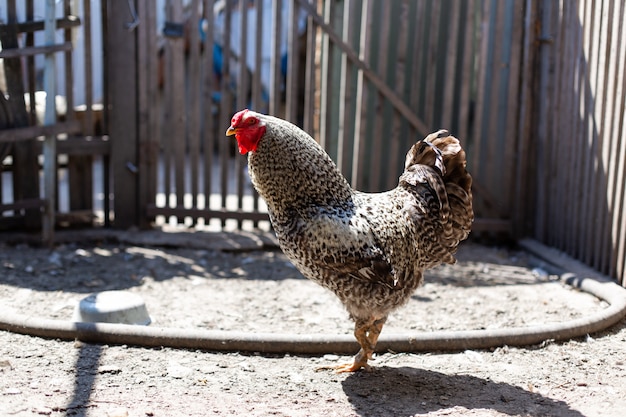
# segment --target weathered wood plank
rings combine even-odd
[[[452,129],[455,104],[454,96],[460,87],[455,83],[456,73],[459,69],[458,61],[463,58],[460,53],[461,49],[459,43],[463,39],[458,36],[466,19],[461,19],[462,2],[452,1],[449,5],[448,13],[448,18],[451,23],[448,27],[448,34],[449,38],[445,50],[446,58],[444,70],[445,75],[441,121],[441,127],[450,130]],[[452,133],[459,134],[457,131]]]
[[[107,84],[110,109],[110,137],[112,149],[111,160],[115,190],[114,210],[115,214],[115,226],[119,228],[127,228],[137,224],[139,215],[136,197],[138,193],[135,168],[137,161],[137,122],[136,77],[137,70],[135,32],[126,30],[125,24],[128,20],[128,10],[124,7],[112,7],[106,9],[105,14],[107,18]]]
[[[367,171],[369,167],[366,161],[367,150],[365,142],[367,135],[368,120],[366,111],[369,94],[363,71],[359,69],[357,73],[357,87],[355,101],[355,128],[353,148],[353,155],[355,159],[352,166],[352,185],[357,189],[364,189],[365,181],[365,174],[361,174],[361,171]],[[369,54],[370,50],[368,46],[371,41],[371,18],[373,2],[368,0],[364,0],[362,3],[359,40],[359,59],[365,62],[370,60]]]
[[[188,62],[188,67],[187,76],[185,82],[186,86],[187,130],[187,149],[184,151],[187,153],[189,173],[188,183],[188,188],[190,195],[190,203],[192,207],[197,207],[198,203],[199,185],[199,168],[201,155],[200,150],[200,137],[201,133],[200,112],[201,91],[197,86],[201,85],[200,62],[200,54],[201,50],[200,35],[197,25],[200,20],[200,4],[199,0],[192,0],[190,5],[189,16],[186,16],[186,22],[189,27],[187,40]]]
[[[156,200],[156,185],[158,173],[158,148],[160,137],[160,130],[156,125],[157,117],[159,88],[157,78],[158,71],[157,60],[158,54],[156,42],[156,16],[150,0],[140,0],[137,4],[137,14],[143,18],[141,24],[137,27],[138,35],[138,49],[137,54],[138,60],[146,70],[138,72],[138,133],[139,159],[138,163],[139,171],[139,188],[140,192],[137,197],[140,213],[139,228],[148,228],[154,219],[147,215],[143,215],[146,206]]]
[[[45,30],[44,29],[44,20],[34,20],[32,14],[27,13],[27,21],[17,23],[16,28],[17,33],[31,33]],[[57,19],[56,20],[56,27],[59,29],[70,29],[80,27],[81,23],[85,24],[85,22],[81,22],[80,17],[73,15],[68,15]],[[0,24],[0,31],[4,30],[5,25]],[[28,0],[28,3],[32,4],[32,0]],[[88,15],[85,8],[85,15],[90,16]]]
[[[64,133],[74,134],[81,132],[81,126],[80,122],[76,120],[71,120],[73,121],[61,122],[52,125],[19,127],[0,130],[0,143],[7,142],[5,143],[25,141],[44,136],[57,135]]]
[[[280,50],[281,51],[280,39],[281,29],[283,24],[281,16],[282,6],[283,0],[276,0],[272,2],[272,48],[270,69],[269,114],[276,116],[280,116],[281,78],[280,64],[281,58]]]
[[[33,174],[39,170],[34,141],[13,144],[13,200],[40,198],[38,176]],[[29,115],[26,109],[24,97],[23,66],[18,53],[17,57],[4,59],[4,71],[8,98],[4,103],[9,114],[12,127],[17,128],[24,128],[30,124]],[[16,29],[17,20],[17,13],[15,0],[9,0],[7,4],[7,24],[0,33],[0,40],[4,51],[20,51]],[[37,211],[31,210],[26,212],[25,226],[29,228],[38,228],[41,223],[41,214]]]
[[[610,132],[614,147],[611,153],[613,160],[613,170],[609,175],[608,193],[614,196],[610,226],[607,232],[611,238],[611,255],[609,265],[609,275],[621,279],[622,284],[626,285],[624,265],[626,232],[626,203],[625,199],[626,187],[626,145],[622,139],[626,133],[626,33],[626,25],[623,21],[626,17],[626,5],[622,3],[618,13],[615,13],[617,30],[616,37],[616,43],[618,50],[615,63],[617,68],[615,79],[613,119]]]
[[[18,58],[51,53],[62,52],[68,52],[72,51],[73,47],[71,42],[64,42],[66,43],[58,44],[41,46],[37,46],[18,48],[10,48],[4,49],[0,51],[0,59],[9,59]]]
[[[204,47],[202,85],[202,112],[203,127],[202,138],[204,169],[203,175],[204,185],[203,191],[204,195],[204,207],[209,209],[210,203],[210,196],[213,191],[212,183],[213,177],[213,172],[212,168],[215,158],[215,151],[216,127],[214,109],[218,110],[218,106],[213,103],[213,96],[215,79],[213,54],[214,36],[213,0],[203,0]]]

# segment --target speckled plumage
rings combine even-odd
[[[471,194],[471,178],[465,169],[465,155],[457,140],[442,130],[413,145],[407,155],[405,169],[396,188],[382,193],[365,193],[353,190],[325,151],[305,132],[284,120],[254,113],[266,127],[255,151],[248,153],[249,174],[255,187],[268,204],[271,220],[282,249],[287,256],[304,275],[335,293],[356,322],[355,334],[362,347],[361,363],[347,370],[365,367],[387,315],[407,301],[422,281],[424,270],[444,262],[453,263],[457,244],[468,236],[473,217]],[[365,334],[358,336],[360,326]]]

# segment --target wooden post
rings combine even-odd
[[[13,200],[15,201],[39,198],[39,192],[38,169],[36,144],[34,139],[11,145],[13,154]],[[5,103],[11,116],[11,127],[17,128],[29,126],[29,115],[25,107],[22,58],[16,55],[16,57],[4,58],[4,67],[8,99]],[[15,0],[7,1],[7,12],[8,22],[0,31],[0,40],[2,44],[2,52],[13,51],[19,52],[19,48],[17,28],[17,9]],[[24,210],[25,218],[24,226],[29,230],[41,227],[41,216],[39,210],[29,210]],[[9,145],[3,145],[0,156],[4,156],[9,150]]]
[[[43,145],[44,194],[46,201],[43,219],[42,239],[47,245],[52,245],[54,237],[55,213],[55,193],[56,183],[55,179],[56,165],[56,134],[46,136]],[[44,125],[53,125],[56,121],[56,61],[54,52],[45,53],[44,82],[44,88],[46,92],[46,103],[44,119]],[[55,0],[47,0],[45,15],[45,41],[46,45],[53,45],[55,41],[56,22],[55,15]]]
[[[136,25],[132,24],[133,17],[129,7],[135,3],[121,4],[111,2],[107,10],[107,63],[109,112],[110,118],[111,163],[112,169],[114,197],[114,211],[115,215],[114,224],[115,228],[127,228],[137,224],[139,216],[138,199],[138,192],[137,123],[137,117],[136,36]]]

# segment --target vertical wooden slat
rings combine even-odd
[[[585,136],[587,154],[587,158],[584,171],[586,175],[584,179],[583,192],[585,196],[583,210],[584,225],[582,242],[583,260],[586,264],[592,265],[593,244],[592,240],[595,223],[593,216],[594,201],[592,200],[594,193],[594,181],[598,168],[597,152],[598,148],[598,137],[596,127],[596,113],[599,106],[597,94],[598,84],[598,63],[600,39],[601,11],[601,3],[591,5],[591,12],[589,17],[590,25],[589,29],[590,35],[587,50],[587,59],[589,70],[587,80],[588,84],[585,111],[585,124],[583,132]]]
[[[254,50],[254,71],[252,75],[251,86],[252,84],[252,102],[254,110],[262,112],[264,107],[263,100],[263,88],[261,76],[263,37],[263,0],[255,0],[254,5],[256,12],[255,25],[256,31],[254,37],[255,42],[253,46]]]
[[[320,82],[321,97],[320,100],[320,134],[319,140],[322,147],[328,150],[328,144],[330,135],[330,112],[332,92],[332,88],[330,80],[331,75],[330,70],[333,65],[332,45],[329,36],[323,32],[322,34],[321,57],[322,55]],[[323,2],[324,23],[330,24],[333,19],[333,9],[331,0],[327,0]]]
[[[215,159],[215,144],[216,132],[213,97],[214,85],[215,78],[214,69],[213,49],[214,43],[214,0],[203,0],[203,18],[204,49],[202,83],[202,122],[203,129],[202,133],[203,167],[204,167],[203,176],[204,187],[203,191],[205,198],[204,208],[211,209],[211,195],[213,191],[212,183],[213,179],[213,166]]]
[[[360,171],[368,171],[364,163],[366,155],[365,139],[368,119],[365,111],[368,98],[368,91],[365,80],[363,70],[358,70],[357,75],[357,87],[355,101],[355,129],[353,149],[352,153],[355,158],[352,167],[352,185],[357,189],[363,189],[365,182],[364,174]],[[362,3],[359,40],[359,59],[365,62],[369,62],[369,50],[368,46],[370,42],[371,30],[367,30],[371,27],[371,19],[372,1],[368,0],[364,0]]]
[[[597,197],[595,212],[598,219],[595,231],[594,259],[596,268],[603,272],[607,270],[610,257],[610,239],[607,239],[607,232],[610,214],[612,210],[613,200],[613,195],[608,193],[608,178],[613,171],[610,151],[614,152],[611,139],[612,132],[611,128],[613,115],[613,101],[611,96],[615,89],[613,70],[615,66],[616,33],[614,21],[616,2],[609,2],[603,7],[602,24],[605,41],[604,47],[599,52],[605,59],[600,61],[602,81],[599,87],[602,91],[600,116],[597,120],[598,125],[599,147],[598,157],[600,165],[596,182]]]
[[[314,129],[316,84],[315,82],[316,76],[315,65],[317,28],[312,17],[308,14],[307,19],[306,48],[305,73],[304,100],[303,121],[303,129],[314,136]]]
[[[508,4],[508,18],[512,25],[511,32],[511,36],[509,40],[510,54],[508,61],[509,72],[508,75],[508,84],[501,87],[506,89],[506,98],[503,100],[502,105],[506,111],[506,123],[502,127],[502,131],[505,139],[503,140],[504,144],[500,151],[504,156],[504,176],[503,187],[507,194],[505,201],[506,212],[510,213],[517,204],[511,184],[514,183],[515,170],[517,154],[516,151],[518,138],[517,133],[518,128],[519,100],[520,78],[523,31],[523,22],[522,15],[517,13],[519,5],[515,1]]]
[[[389,50],[394,54],[390,56],[390,61],[397,64],[389,70],[388,78],[396,93],[399,97],[403,97],[403,91],[408,81],[405,75],[406,64],[406,56],[400,55],[406,48],[409,27],[407,17],[408,9],[405,4],[397,2],[392,8],[391,12],[392,20],[399,23],[393,27],[394,36],[390,38]],[[397,186],[398,177],[404,169],[404,159],[400,159],[401,149],[400,151],[402,116],[397,112],[393,110],[391,112],[392,116],[389,125],[388,136],[391,140],[387,148],[388,159],[383,174],[386,180],[383,184],[385,189],[391,189]]]
[[[576,194],[574,178],[576,174],[577,167],[576,163],[580,150],[575,141],[575,128],[579,114],[577,105],[580,92],[578,84],[578,74],[580,70],[581,27],[578,18],[578,2],[563,2],[563,17],[561,23],[561,35],[565,44],[562,55],[563,62],[562,69],[567,72],[565,76],[561,75],[562,79],[561,86],[561,99],[563,116],[571,118],[559,124],[558,134],[562,136],[566,146],[562,151],[567,162],[562,171],[566,182],[563,186],[565,198],[570,199]],[[570,224],[574,216],[574,204],[565,204],[559,218],[562,237],[562,249],[569,253],[573,253],[574,229]]]
[[[43,241],[49,245],[52,245],[54,238],[55,217],[56,171],[57,154],[56,153],[56,135],[45,136],[43,147],[43,157],[44,193],[46,200],[46,204],[43,217]],[[44,88],[47,93],[46,100],[46,108],[44,116],[44,125],[51,125],[56,123],[56,105],[57,79],[56,62],[54,53],[45,53],[44,82]],[[45,18],[45,45],[55,45],[56,18],[55,13],[55,0],[48,0],[46,3]]]
[[[141,19],[141,24],[137,26],[138,36],[137,57],[142,66],[146,70],[138,72],[138,126],[139,159],[138,163],[139,171],[139,190],[138,201],[140,213],[144,213],[145,207],[155,202],[156,194],[156,181],[158,174],[158,146],[160,138],[160,130],[157,126],[157,105],[158,99],[157,70],[156,22],[155,9],[151,4],[151,0],[140,0],[137,4],[137,12]],[[153,220],[146,215],[141,215],[139,226],[143,228],[148,228]]]
[[[225,2],[223,11],[224,15],[223,55],[221,75],[220,113],[219,124],[220,128],[229,126],[233,105],[232,82],[230,73],[232,61],[231,39],[230,35],[232,24],[232,2]],[[225,140],[218,140],[219,146],[220,180],[221,208],[225,209],[227,205],[229,178],[230,152],[232,148],[232,142]],[[225,220],[222,220],[222,226],[226,225]]]
[[[162,104],[163,102],[163,118],[162,151],[161,156],[162,162],[164,205],[166,207],[172,207],[176,205],[171,201],[172,191],[172,177],[174,148],[173,138],[175,133],[173,125],[173,94],[174,87],[173,82],[172,63],[173,59],[170,41],[167,37],[164,37],[161,47],[162,60],[160,63],[163,73],[162,83],[163,93]],[[171,10],[170,12],[171,4],[168,0],[165,5],[166,15],[167,19],[170,20]]]
[[[281,56],[280,37],[282,24],[281,20],[282,12],[282,0],[272,0],[272,43],[271,66],[270,71],[269,114],[276,116],[280,116],[280,78],[280,66]]]
[[[560,88],[561,84],[559,80],[564,65],[562,61],[564,49],[562,36],[559,31],[559,20],[561,13],[559,9],[560,1],[553,1],[550,6],[551,10],[550,15],[552,20],[548,22],[542,21],[542,26],[546,26],[549,31],[548,38],[544,42],[550,42],[549,66],[555,70],[548,76],[549,81],[548,108],[560,115],[561,103]],[[547,218],[546,242],[553,246],[558,245],[559,232],[558,231],[559,217],[555,216],[556,212],[555,207],[559,205],[563,198],[561,185],[559,180],[562,168],[553,163],[548,162],[544,172],[547,192],[546,196],[547,206],[546,218]],[[560,154],[560,149],[563,145],[563,136],[558,134],[558,122],[557,117],[546,117],[546,132],[549,138],[546,142],[546,161],[550,161]]]
[[[107,60],[108,91],[110,110],[110,135],[112,155],[111,160],[115,190],[114,210],[115,214],[115,226],[119,228],[127,228],[136,224],[138,216],[137,197],[137,178],[133,168],[137,161],[137,123],[136,112],[137,108],[136,93],[136,51],[135,32],[128,30],[125,26],[129,18],[128,6],[124,3],[124,7],[117,7],[107,8],[105,14],[107,18]]]
[[[340,72],[339,95],[338,105],[337,158],[336,162],[339,169],[345,174],[350,169],[347,148],[350,143],[350,135],[352,134],[347,117],[351,112],[351,105],[353,101],[350,88],[351,82],[352,67],[348,60],[346,55],[342,54],[340,62]],[[350,34],[352,33],[355,16],[352,12],[355,3],[350,0],[345,0],[344,4],[342,28],[342,40],[350,45]]]
[[[530,174],[531,161],[535,160],[529,156],[531,146],[530,141],[532,133],[530,126],[533,115],[531,111],[534,103],[532,101],[533,79],[531,71],[534,55],[535,31],[532,30],[536,17],[533,0],[526,0],[524,4],[522,63],[520,82],[519,106],[517,135],[519,139],[516,148],[518,157],[515,172],[515,180],[513,185],[515,189],[515,198],[518,203],[514,207],[512,214],[513,224],[513,236],[517,237],[532,233],[533,223],[535,210],[534,203],[529,196],[529,186],[533,183]]]
[[[506,92],[506,78],[508,69],[505,65],[504,47],[505,41],[506,13],[509,3],[504,1],[492,1],[489,18],[489,26],[488,75],[488,80],[485,85],[486,86],[483,109],[485,113],[482,117],[481,136],[477,138],[481,143],[481,161],[501,161],[503,154],[499,146],[505,142],[506,137],[502,137],[503,128],[501,124],[506,114],[504,104],[500,100],[501,92]],[[506,164],[499,163],[481,164],[482,179],[489,188],[490,194],[499,196],[498,203],[506,202],[506,195],[502,181]],[[502,213],[495,211],[494,214],[500,217]]]
[[[181,208],[185,206],[184,200],[186,188],[185,180],[186,162],[185,153],[186,143],[188,139],[185,106],[185,78],[184,65],[185,61],[184,44],[185,42],[184,37],[171,37],[168,43],[171,50],[171,81],[173,85],[171,98],[172,102],[171,114],[173,141],[175,190],[176,194],[176,206]],[[181,0],[170,0],[171,2],[168,18],[172,22],[178,24],[183,24],[183,6]],[[182,224],[185,218],[178,218],[177,221]]]
[[[590,162],[592,158],[591,151],[588,142],[588,131],[590,108],[590,97],[591,93],[590,88],[590,80],[591,62],[590,58],[592,41],[592,37],[594,5],[592,0],[586,0],[584,5],[585,9],[582,18],[584,32],[583,43],[583,58],[585,67],[581,77],[581,110],[580,124],[578,133],[579,137],[579,143],[583,152],[581,156],[579,175],[579,200],[583,202],[579,205],[577,222],[580,226],[580,230],[577,238],[577,257],[582,260],[586,251],[588,214],[586,198],[588,194],[586,185],[589,179],[591,171],[590,166]]]
[[[110,54],[110,46],[108,41],[110,32],[108,26],[109,19],[108,6],[108,2],[100,2],[101,25],[102,29],[102,60],[103,64],[102,75],[102,86],[103,90],[102,105],[102,120],[103,134],[110,134],[110,101],[111,87],[109,79],[110,70],[109,66]],[[111,192],[112,174],[111,165],[112,157],[112,153],[103,155],[103,196],[104,226],[108,228],[111,224]]]
[[[613,257],[615,260],[615,274],[626,288],[626,190],[626,145],[620,140],[621,147],[619,157],[619,163],[618,172],[616,180],[616,187],[619,191],[619,206],[616,210],[617,215],[614,220],[613,231],[617,243]],[[621,109],[619,115],[618,129],[616,129],[616,134],[620,139],[626,137],[626,68],[622,67],[622,86]],[[623,30],[621,45],[626,45],[626,30]],[[622,64],[626,61],[626,53],[622,52]],[[622,17],[626,14],[622,13]]]
[[[93,156],[90,155],[68,156],[69,207],[70,211],[77,210],[93,210]],[[66,120],[72,120],[76,118],[74,110],[74,81],[73,58],[74,50],[64,53],[65,65],[65,94],[67,110],[66,111]],[[64,17],[75,14],[71,7],[73,2],[69,0],[64,0]],[[73,37],[73,29],[66,29],[64,32],[64,38],[65,42],[71,42]],[[91,73],[85,72],[85,80],[90,79]],[[85,51],[90,49],[87,44],[87,37],[84,43]],[[83,132],[84,136],[89,133]],[[94,129],[89,128],[91,132]],[[84,56],[85,61],[88,59]]]
[[[455,105],[454,100],[455,92],[458,91],[459,86],[455,84],[455,74],[458,69],[457,59],[460,55],[459,38],[459,33],[465,20],[460,18],[462,3],[457,1],[452,1],[449,8],[449,13],[448,17],[451,24],[448,29],[449,40],[445,49],[446,57],[446,64],[444,68],[445,78],[443,94],[443,100],[441,120],[441,127],[450,130],[451,128]],[[458,132],[453,133],[458,134]]]
[[[416,46],[418,30],[415,24],[415,18],[418,8],[419,3],[414,1],[406,1],[401,4],[402,10],[402,19],[406,19],[406,29],[404,33],[405,38],[402,47],[398,49],[404,58],[403,85],[403,90],[398,94],[402,98],[403,102],[410,106],[414,94],[413,89],[413,79],[418,63],[418,56],[414,53]],[[400,162],[396,168],[403,171],[404,159],[407,151],[418,139],[416,131],[405,118],[399,117],[401,123],[398,135],[399,158]]]
[[[431,2],[421,1],[416,4],[414,15],[410,18],[415,22],[413,30],[413,38],[412,43],[413,47],[412,54],[414,58],[413,70],[411,79],[411,83],[409,87],[410,93],[410,97],[408,103],[415,111],[419,116],[423,116],[423,111],[421,114],[419,108],[420,97],[424,89],[423,86],[424,70],[423,72],[424,55],[423,51],[425,50],[423,43],[424,33],[428,30],[427,19],[425,11],[426,7]],[[413,127],[409,125],[409,136],[417,140],[417,130]]]
[[[263,97],[263,88],[261,76],[262,56],[263,24],[263,0],[255,0],[256,18],[256,32],[254,37],[255,41],[254,47],[255,53],[255,70],[252,76],[252,96],[253,108],[261,112],[265,112],[267,106],[264,102]],[[260,197],[255,188],[252,189],[253,198],[253,211],[255,212],[259,211],[259,201]],[[253,222],[253,227],[258,227],[258,222]],[[314,53],[313,47],[310,54]]]
[[[93,86],[94,82],[93,77],[93,64],[92,25],[91,18],[92,14],[91,9],[91,0],[84,0],[83,5],[84,17],[82,22],[82,26],[84,41],[84,65],[85,83],[84,87],[85,101],[85,111],[84,118],[85,134],[90,136],[95,134],[93,127],[94,127],[93,104]]]
[[[186,83],[187,98],[186,102],[187,110],[187,134],[188,146],[186,158],[188,161],[187,165],[190,173],[189,179],[190,205],[194,208],[198,207],[200,152],[200,99],[201,91],[196,87],[201,85],[200,74],[200,44],[198,22],[200,22],[200,4],[199,0],[191,0],[188,21],[189,32],[188,39],[188,71]],[[195,224],[197,219],[193,219]]]
[[[27,91],[29,95],[29,103],[35,103],[35,98],[36,82],[35,78],[36,74],[35,61],[35,56],[30,56],[26,58],[28,83],[27,84]],[[26,4],[26,18],[30,21],[34,20],[34,9],[33,0],[28,0]],[[36,106],[30,105],[29,113],[30,117],[30,124],[35,125],[37,121],[36,112]],[[26,34],[26,46],[30,47],[34,46],[34,32],[30,32]]]
[[[574,138],[575,140],[575,162],[578,167],[575,171],[572,180],[578,185],[574,197],[578,201],[582,201],[583,179],[585,175],[584,169],[585,163],[588,153],[585,147],[585,137],[583,133],[585,124],[585,109],[588,86],[587,80],[588,72],[588,64],[586,56],[589,34],[588,32],[589,26],[586,21],[589,11],[591,0],[580,0],[578,11],[578,18],[581,29],[580,37],[578,41],[580,49],[577,55],[580,65],[577,74],[577,87],[578,95],[576,98],[576,112],[578,116],[576,121]],[[572,255],[580,259],[582,255],[581,242],[581,237],[583,234],[584,223],[583,216],[583,203],[575,204],[571,222],[577,233],[572,240],[573,245]]]
[[[237,110],[247,107],[248,95],[248,69],[247,60],[248,48],[247,44],[248,34],[248,0],[239,0],[239,7],[241,35],[239,51],[240,52],[239,61],[239,70],[237,84],[238,95],[237,96]],[[237,207],[240,211],[243,207],[244,175],[246,157],[236,154],[235,159],[236,185]],[[238,227],[241,228],[242,224],[242,220],[238,220]]]
[[[32,174],[38,171],[37,153],[34,141],[24,141],[13,144],[13,161],[12,165],[13,173],[13,201],[40,197],[38,176]],[[12,58],[3,60],[8,98],[6,104],[12,117],[12,127],[24,127],[29,125],[29,116],[26,110],[24,95],[23,70],[21,58]],[[19,48],[17,29],[17,12],[15,0],[8,0],[6,4],[7,8],[7,23],[0,34],[0,39],[3,49]],[[41,219],[40,210],[25,210],[25,227],[30,228],[40,227]]]
[[[485,116],[486,101],[491,87],[490,82],[491,60],[490,51],[490,39],[489,32],[492,0],[484,0],[481,6],[480,17],[480,26],[477,31],[478,59],[476,73],[476,81],[477,85],[475,101],[475,106],[473,126],[473,131],[471,135],[471,144],[467,147],[470,154],[470,164],[475,183],[474,186],[475,191],[485,176],[485,171],[486,167],[481,163],[482,151],[484,140],[484,134],[483,127]],[[481,204],[483,200],[474,198],[475,211],[485,210],[485,206]]]
[[[373,134],[371,171],[373,175],[372,183],[374,191],[381,191],[384,187],[382,176],[383,166],[383,158],[388,155],[383,150],[387,144],[382,142],[386,135],[384,129],[385,125],[384,110],[388,103],[382,95],[378,92],[374,95],[377,101],[376,112],[370,115],[374,120],[372,127]],[[388,65],[390,65],[388,57],[389,34],[391,10],[392,2],[384,2],[380,7],[380,17],[379,36],[372,39],[378,41],[377,51],[378,51],[377,61],[378,66],[375,70],[383,79],[387,78]]]
[[[471,92],[474,56],[474,37],[475,5],[475,0],[468,0],[466,3],[466,11],[467,15],[464,21],[464,30],[463,34],[464,44],[463,48],[464,52],[461,67],[459,70],[462,74],[460,78],[459,108],[459,120],[458,122],[460,139],[466,146],[471,137],[469,122],[471,102],[470,96]]]
[[[617,49],[614,63],[615,67],[613,97],[614,105],[612,113],[612,123],[609,130],[613,148],[610,152],[612,169],[608,176],[608,196],[613,200],[610,209],[609,227],[606,232],[611,240],[609,268],[608,274],[621,280],[622,284],[626,285],[622,263],[624,242],[620,237],[620,224],[623,230],[624,195],[625,191],[624,173],[626,154],[626,145],[622,139],[626,131],[624,127],[624,116],[626,112],[626,26],[624,22],[626,15],[626,5],[622,2],[619,11],[615,15],[616,34],[614,43]]]
[[[440,39],[437,35],[438,31],[442,5],[441,1],[433,1],[431,8],[429,17],[428,15],[430,28],[425,58],[425,65],[426,71],[425,76],[426,84],[424,89],[425,93],[424,121],[431,131],[435,128],[435,107],[437,68],[437,58],[439,54],[438,48]]]
[[[547,226],[550,220],[548,217],[549,191],[549,184],[548,179],[550,171],[549,156],[550,158],[550,144],[548,136],[549,123],[550,121],[548,117],[549,101],[553,91],[549,71],[550,61],[550,55],[552,50],[551,39],[550,24],[552,16],[552,1],[546,1],[541,4],[541,16],[540,49],[539,53],[540,61],[539,88],[539,95],[537,127],[537,139],[536,143],[537,149],[537,204],[538,218],[535,228],[535,233],[541,240],[545,240],[547,236]]]
[[[428,48],[430,33],[433,24],[430,20],[431,11],[433,3],[432,0],[421,2],[418,8],[417,24],[418,30],[419,40],[416,45],[419,65],[415,75],[416,87],[412,89],[415,91],[416,97],[414,108],[419,117],[424,118],[425,112],[426,88],[428,74],[427,69],[427,64],[429,60],[428,52]]]
[[[295,0],[289,0],[288,4],[287,35],[287,62],[285,106],[285,119],[294,123],[300,125],[301,121],[297,120],[299,104],[298,101],[299,60],[300,53],[299,52],[300,48],[298,40],[298,21],[299,3]]]

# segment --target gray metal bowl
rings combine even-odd
[[[89,295],[80,301],[76,307],[74,314],[73,320],[77,322],[93,322],[116,323],[140,325],[147,325],[151,323],[151,319],[149,315],[144,301],[139,295],[125,291],[104,291]]]

